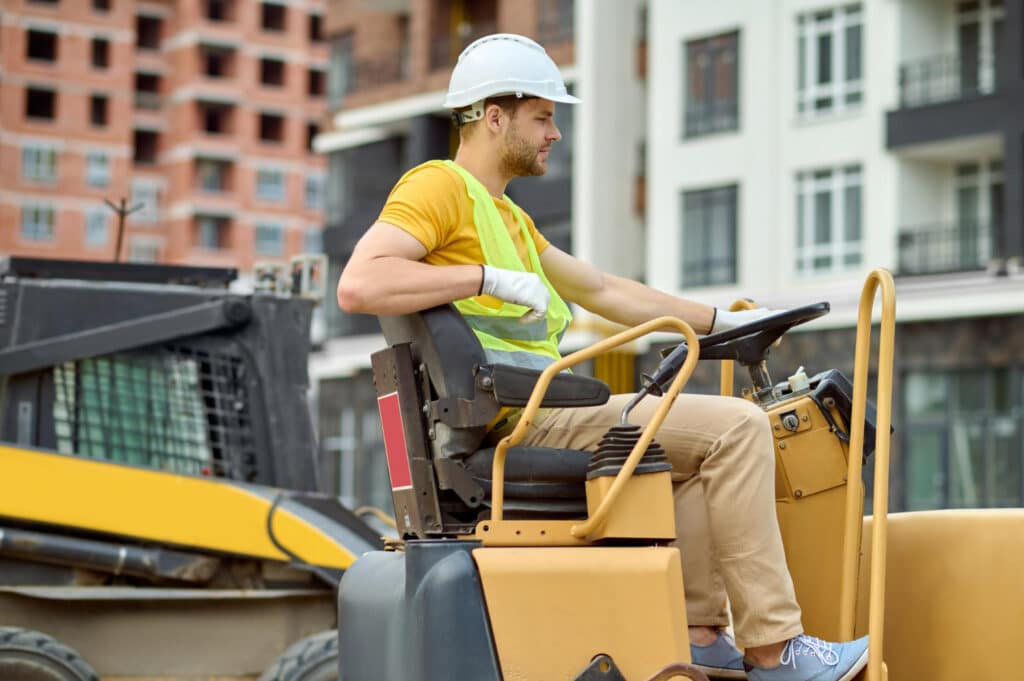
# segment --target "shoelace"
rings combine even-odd
[[[814,655],[823,664],[831,667],[837,665],[839,661],[839,655],[834,649],[832,644],[810,636],[801,634],[787,642],[780,656],[780,665],[790,664],[796,669],[796,657],[802,655]]]

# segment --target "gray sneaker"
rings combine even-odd
[[[747,675],[744,670],[743,655],[736,647],[733,638],[724,632],[719,632],[717,639],[712,643],[705,646],[690,644],[693,665],[702,671],[710,678],[727,679],[746,679]]]
[[[779,667],[767,669],[747,664],[747,678],[751,681],[850,681],[865,667],[868,655],[868,636],[846,643],[831,643],[806,635],[801,635],[787,642],[781,654]]]

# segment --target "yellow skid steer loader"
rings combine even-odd
[[[335,588],[340,575],[361,553],[380,546],[378,533],[333,498],[318,493],[315,440],[306,399],[309,326],[316,293],[307,283],[320,263],[299,259],[293,277],[272,276],[264,290],[244,295],[228,291],[234,270],[11,258],[0,263],[0,678],[37,681],[137,678],[264,677],[284,681],[336,675]]]

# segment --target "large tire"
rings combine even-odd
[[[337,681],[339,677],[339,646],[337,630],[329,630],[301,639],[292,645],[259,677],[259,681]]]
[[[51,637],[40,632],[16,627],[0,627],[0,678],[4,681],[99,681],[99,677],[89,664],[74,650]]]

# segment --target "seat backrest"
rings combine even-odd
[[[483,348],[463,317],[453,305],[447,304],[409,314],[378,317],[388,346],[410,342],[425,368],[433,395],[424,396],[437,404],[436,414],[427,416],[435,435],[430,443],[436,457],[466,457],[477,450],[486,433],[486,426],[499,412],[493,392],[481,389],[476,378],[476,369],[486,363]]]

